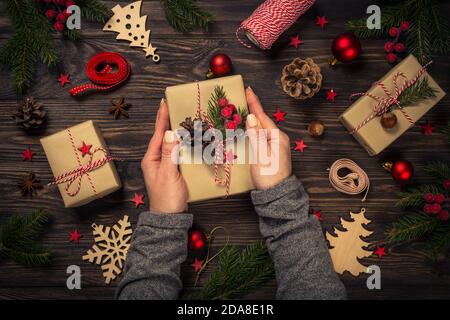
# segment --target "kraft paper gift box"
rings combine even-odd
[[[198,105],[198,91],[197,84],[199,85],[200,93],[200,103],[203,111],[207,112],[208,102],[216,85],[223,86],[228,101],[237,107],[243,109],[247,109],[245,91],[242,77],[239,75],[231,76],[197,82],[178,85],[166,88],[165,94],[169,110],[169,117],[172,130],[180,129],[180,123],[184,121],[187,117],[195,118],[196,112]],[[188,202],[200,201],[220,197],[224,197],[226,191],[225,186],[217,185],[214,181],[214,166],[203,162],[202,164],[188,163],[181,163],[179,167],[181,173],[186,183],[188,191]],[[254,188],[250,174],[250,170],[248,158],[249,148],[247,138],[246,140],[236,147],[235,154],[238,158],[245,156],[244,163],[239,164],[234,161],[231,170],[230,190],[229,195],[237,194],[246,192]],[[179,157],[189,157],[193,163],[193,154],[184,154],[181,152]],[[220,170],[220,175],[223,176],[223,170]]]
[[[413,122],[412,125],[402,111],[397,109],[393,111],[397,118],[397,123],[395,127],[391,129],[386,129],[382,127],[379,116],[375,117],[364,125],[358,130],[352,134],[355,138],[365,149],[372,156],[380,153],[398,138],[425,114],[445,96],[445,93],[430,75],[426,71],[420,78],[427,77],[429,86],[436,90],[436,97],[424,100],[417,104],[410,106],[402,106],[404,112],[410,117]],[[340,116],[340,121],[347,129],[350,132],[357,127],[373,113],[373,108],[377,103],[376,99],[366,96],[362,96]],[[396,91],[393,81],[394,76],[401,71],[410,81],[421,70],[422,66],[413,55],[410,55],[392,69],[380,80],[392,94]],[[388,98],[380,85],[375,85],[366,92],[382,98]],[[398,86],[402,85],[403,81],[402,77],[398,77]]]
[[[99,162],[108,155],[108,150],[100,130],[93,121],[87,121],[41,139],[41,143],[43,147],[52,171],[54,178],[71,171],[87,165]],[[90,202],[94,200],[105,196],[121,187],[121,183],[114,164],[112,160],[106,162],[79,176],[75,179],[67,190],[67,182],[59,183],[58,187],[63,199],[66,208],[73,207],[77,207]],[[82,152],[78,149],[84,144],[93,146],[88,150],[92,153],[92,157],[88,154],[82,156]],[[105,152],[101,151],[93,152],[98,148],[102,148]]]

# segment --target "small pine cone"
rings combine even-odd
[[[30,97],[25,99],[22,103],[18,105],[17,112],[13,114],[13,118],[16,122],[16,124],[22,126],[26,130],[38,129],[43,125],[46,119],[46,112],[44,111],[44,107],[40,104],[37,103]]]
[[[182,127],[188,131],[189,131],[190,135],[190,142],[191,146],[194,146],[195,141],[194,136],[194,129],[195,121],[202,121],[202,136],[197,138],[200,143],[200,138],[203,148],[210,144],[210,141],[203,141],[203,134],[210,128],[208,123],[197,118],[193,119],[191,117],[187,117],[184,121],[179,124]]]
[[[282,69],[281,80],[281,84],[284,91],[290,96],[297,99],[302,100],[313,97],[320,89],[322,84],[323,77],[320,68],[311,58],[307,58],[304,60],[296,57],[291,63],[287,65]]]

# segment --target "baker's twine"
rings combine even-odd
[[[91,57],[87,63],[85,69],[86,75],[92,83],[87,83],[70,89],[69,92],[72,96],[76,96],[90,90],[105,91],[116,87],[128,79],[131,72],[131,68],[127,60],[120,54],[112,52],[100,52]],[[116,65],[116,70],[112,67]]]
[[[355,162],[349,159],[343,158],[335,161],[329,169],[329,180],[332,186],[338,191],[346,194],[353,195],[357,195],[361,193],[365,190],[366,191],[362,200],[363,203],[366,199],[369,189],[370,185],[370,181],[368,176],[365,171],[358,166]],[[338,172],[342,169],[346,169],[351,172],[344,176],[340,176]]]

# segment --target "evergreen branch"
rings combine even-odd
[[[432,259],[436,260],[442,256],[445,256],[450,248],[450,225],[447,223],[442,226],[438,227],[434,233],[428,238],[426,244],[427,244],[426,251],[428,252]]]
[[[447,124],[447,125],[441,132],[446,138],[449,144],[450,142],[450,120]]]
[[[416,240],[434,231],[441,222],[434,217],[429,216],[423,213],[411,213],[402,217],[391,225],[386,232],[387,239],[388,243],[400,243],[413,240]]]
[[[428,77],[423,77],[425,78],[420,79],[402,93],[399,98],[400,104],[402,106],[412,106],[416,105],[425,100],[436,97],[437,89],[431,87],[428,82]]]
[[[211,274],[208,281],[201,290],[186,297],[189,299],[218,300],[219,299],[233,299],[241,297],[260,286],[274,277],[274,271],[272,262],[268,254],[267,249],[262,241],[258,241],[240,252],[236,247],[226,247],[219,256],[217,269]]]
[[[195,26],[201,27],[203,29],[207,30],[209,24],[213,22],[214,17],[211,13],[197,5],[196,0],[162,0],[165,12],[166,18],[170,25],[176,30],[182,32],[188,32],[192,30]]]
[[[68,30],[70,29],[65,29],[64,32],[64,36],[70,40],[79,40],[81,38],[81,34],[80,30],[76,29]]]
[[[112,15],[112,11],[106,7],[103,3],[97,0],[80,0],[76,2],[80,6],[81,12],[82,17],[92,21],[105,22],[108,17]]]
[[[450,179],[450,167],[446,164],[442,162],[438,161],[434,161],[429,163],[424,167],[424,171],[427,175],[436,180],[442,181],[446,179]]]
[[[427,193],[438,194],[436,193],[441,193],[445,192],[444,188],[438,185],[434,184],[424,184],[426,185],[421,185],[414,187],[409,188],[408,192],[404,192],[400,193],[400,200],[396,204],[396,206],[402,209],[413,208],[418,207],[422,207],[424,204],[423,196]]]
[[[208,107],[207,112],[208,116],[213,123],[215,129],[219,130],[223,130],[224,126],[221,122],[221,109],[218,103],[220,99],[224,98],[226,95],[223,86],[215,86],[214,91],[211,95],[211,96],[208,102]]]

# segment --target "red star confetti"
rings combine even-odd
[[[79,230],[75,230],[71,232],[70,233],[70,242],[79,242],[79,239],[83,237],[82,236],[78,231]]]
[[[326,16],[321,16],[323,17],[317,16],[316,19],[316,25],[320,25],[323,30],[326,24],[328,24],[328,21],[326,20]]]
[[[70,79],[70,75],[68,74],[60,74],[59,78],[58,79],[59,84],[60,82],[61,87],[64,87],[65,85],[66,84],[71,83]]]
[[[327,101],[335,102],[335,99],[338,94],[333,90],[335,89],[331,89],[331,90],[326,91],[326,97]]]
[[[312,209],[312,214],[316,217],[319,222],[323,221],[322,213],[321,210],[318,210]]]
[[[385,248],[386,247],[383,247],[377,246],[376,251],[373,253],[379,257],[377,258],[382,258],[382,256],[386,255]]]
[[[296,37],[290,37],[290,41],[289,45],[294,47],[297,48],[298,48],[300,44],[303,44],[303,42],[300,38],[299,40],[299,35],[294,36]]]
[[[90,152],[90,147],[91,149],[92,145],[86,145],[84,141],[82,142],[82,146],[77,149],[82,152],[82,157],[83,157],[87,154],[92,155],[91,150]]]
[[[272,114],[272,115],[275,119],[276,123],[279,123],[281,121],[285,121],[285,118],[284,118],[287,113],[288,112],[281,111],[278,107],[276,113]]]
[[[139,196],[136,192],[133,199],[132,197],[130,200],[130,201],[135,203],[135,208],[139,208],[137,207],[142,204],[143,205],[145,204],[143,200],[144,196],[144,194],[140,195]]]
[[[425,135],[431,135],[433,134],[434,126],[429,122],[431,121],[427,121],[425,124],[421,124],[422,132]]]
[[[200,259],[195,258],[194,263],[190,265],[194,268],[194,272],[199,272],[201,269],[203,264],[203,260],[198,260]]]
[[[309,146],[305,144],[303,140],[304,139],[297,139],[295,142],[296,146],[295,144],[294,150],[302,152],[304,152],[304,149],[308,147]]]
[[[33,152],[28,148],[24,150],[22,154],[23,156],[23,161],[32,161],[32,157],[36,154]]]

